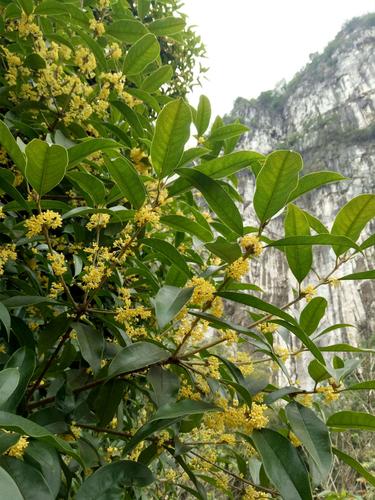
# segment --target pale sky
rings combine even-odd
[[[297,71],[309,61],[309,54],[322,51],[329,41],[333,39],[344,23],[353,17],[375,11],[375,0],[184,0],[185,5],[182,10],[188,15],[190,23],[195,26],[207,48],[207,64],[210,68],[208,75],[209,81],[204,81],[202,89],[197,87],[190,99],[194,106],[202,92],[210,98],[215,114],[223,114],[230,111],[234,100],[239,96],[247,98],[257,97],[260,92],[271,89],[282,79],[290,80]]]

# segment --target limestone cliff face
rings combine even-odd
[[[305,171],[336,170],[351,180],[332,184],[301,198],[298,203],[330,227],[337,211],[348,201],[359,194],[374,192],[375,182],[375,13],[361,18],[352,19],[322,53],[312,56],[311,61],[290,83],[281,85],[275,90],[262,93],[258,98],[249,101],[238,97],[230,114],[231,119],[239,119],[251,129],[239,143],[239,148],[254,150],[264,153],[280,148],[298,150],[304,158]],[[346,341],[360,345],[362,335],[369,335],[375,331],[375,287],[372,281],[347,281],[338,290],[322,286],[319,293],[327,298],[331,304],[324,326],[340,323],[352,323],[357,329],[342,329],[324,337],[324,343],[329,344]],[[266,290],[269,298],[277,304],[284,304],[293,296],[287,281],[287,268],[283,254],[275,249],[264,256],[262,267],[254,265],[248,279]],[[255,215],[250,202],[254,189],[254,179],[251,173],[246,172],[241,175],[239,189],[244,201],[245,213],[250,224]],[[375,254],[370,251],[354,262],[348,262],[337,275],[342,275],[374,268]],[[323,247],[316,247],[314,253],[314,268],[323,276],[331,269],[334,261],[333,254]],[[283,237],[283,221],[280,215],[271,224],[269,230],[273,236]],[[305,283],[315,279],[311,274]],[[289,283],[294,281],[290,275]]]

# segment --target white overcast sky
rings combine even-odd
[[[204,81],[203,88],[197,88],[191,97],[192,105],[196,104],[201,92],[210,97],[215,115],[230,112],[234,99],[239,96],[247,98],[257,97],[260,92],[271,89],[282,79],[289,80],[309,59],[309,54],[322,51],[329,41],[333,39],[344,23],[353,17],[375,11],[375,0],[184,0],[185,5],[182,10],[188,15],[190,24],[195,26],[207,48],[208,81]]]

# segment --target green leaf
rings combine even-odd
[[[182,31],[185,27],[185,21],[183,18],[167,17],[166,18],[158,19],[152,22],[147,25],[148,29],[153,33],[158,36],[166,36],[173,35]]]
[[[119,100],[114,100],[110,103],[117,108],[121,113],[130,126],[134,133],[140,137],[143,137],[145,134],[144,129],[140,121],[140,115],[138,114],[126,104]]]
[[[373,349],[362,348],[356,347],[352,345],[344,343],[341,343],[337,344],[333,344],[328,346],[324,346],[320,347],[320,350],[324,352],[348,352],[367,353],[375,353],[375,350]]]
[[[136,42],[141,38],[148,33],[147,28],[140,22],[136,20],[132,19],[120,19],[122,20],[117,20],[106,26],[106,34],[107,34],[123,42],[128,44],[132,44]]]
[[[351,467],[370,483],[371,485],[375,486],[375,476],[371,473],[365,468],[356,460],[342,451],[337,449],[338,448],[333,448],[333,452],[338,458]]]
[[[10,475],[0,466],[0,490],[2,495],[4,499],[20,500],[24,500],[24,498],[21,494],[19,490],[17,485]]]
[[[190,134],[191,114],[189,106],[185,103],[183,99],[177,99],[166,104],[160,113],[157,119],[153,139],[151,146],[151,162],[159,178],[167,177],[177,168],[182,156],[185,144],[189,138]]]
[[[8,308],[14,308],[33,305],[44,303],[52,303],[53,301],[47,297],[37,296],[19,295],[21,296],[13,296],[3,300],[3,304]]]
[[[0,321],[3,325],[7,334],[9,340],[9,337],[11,325],[11,318],[7,308],[6,308],[4,304],[0,302]]]
[[[155,310],[156,317],[159,328],[164,328],[180,311],[190,299],[193,292],[193,288],[179,288],[167,285],[160,288],[157,294],[152,300]]]
[[[8,402],[17,388],[18,384],[20,380],[20,373],[18,368],[7,368],[0,371],[0,410],[7,410],[10,406]]]
[[[258,309],[273,315],[279,317],[292,324],[298,325],[297,324],[296,320],[290,315],[284,311],[254,296],[243,293],[227,291],[228,292],[218,292],[217,295],[228,300],[229,300],[249,306],[253,308]]]
[[[318,234],[329,233],[328,229],[320,222],[321,221],[306,211],[304,211],[304,213],[308,221],[311,228],[312,229]]]
[[[151,93],[157,91],[164,83],[168,82],[172,79],[173,73],[172,66],[168,65],[164,65],[154,71],[146,77],[141,86],[141,89],[147,92]]]
[[[156,59],[159,57],[160,47],[155,35],[148,33],[138,40],[135,44],[131,46],[127,53],[124,61],[123,72],[127,75],[136,75],[143,72],[146,67]]]
[[[111,175],[113,180],[120,190],[123,196],[138,210],[143,204],[146,198],[146,191],[144,185],[139,176],[136,170],[130,162],[124,157],[120,157],[106,161],[106,165],[108,170]]]
[[[345,411],[340,411],[329,416],[327,421],[327,425],[335,430],[343,431],[351,429],[365,430],[370,431],[375,431],[375,415],[363,412]]]
[[[57,497],[60,489],[61,481],[61,473],[60,458],[56,450],[47,444],[37,441],[30,441],[28,445],[24,456],[24,460],[40,471],[51,491],[54,499]]]
[[[8,457],[0,457],[0,466],[7,471],[15,482],[21,494],[21,497],[26,500],[55,500],[50,489],[42,475],[37,469],[28,464],[14,458]]]
[[[373,246],[375,246],[375,234],[372,234],[372,235],[363,241],[360,246],[361,250],[364,250]]]
[[[219,127],[212,131],[209,137],[209,141],[217,142],[226,140],[234,137],[238,137],[249,130],[249,128],[242,124],[238,123],[231,123],[233,124],[224,125]]]
[[[50,16],[60,15],[64,15],[68,14],[66,6],[64,5],[60,2],[56,0],[45,0],[35,7],[34,13],[37,15]]]
[[[371,194],[364,194],[356,197],[348,202],[338,213],[333,224],[331,231],[331,235],[340,235],[345,236],[356,242],[363,229],[371,219],[375,217],[375,195]],[[334,248],[336,255],[339,256],[347,250],[346,246],[340,245]]]
[[[150,383],[153,389],[156,402],[157,406],[160,407],[166,404],[175,402],[177,398],[180,386],[180,381],[178,376],[170,371],[162,368],[162,367],[156,365],[151,367],[148,374],[147,379]]]
[[[69,160],[68,169],[70,169],[77,165],[82,161],[95,152],[100,151],[111,148],[112,149],[118,149],[121,145],[112,139],[102,138],[89,138],[75,145],[68,149],[68,156]]]
[[[2,410],[7,411],[15,411],[17,407],[23,398],[36,367],[36,360],[35,353],[30,349],[26,347],[22,347],[15,351],[8,360],[5,366],[6,369],[19,369],[19,381],[16,388],[3,405]]]
[[[149,468],[142,464],[137,462],[126,460],[118,460],[116,462],[103,466],[98,469],[84,481],[77,492],[76,500],[112,500],[123,497],[124,488],[129,487],[142,487],[147,486],[154,481],[154,477]]]
[[[309,477],[305,466],[297,451],[286,438],[277,432],[269,429],[264,429],[260,430],[255,430],[252,435],[252,439],[262,459],[262,462],[266,473],[271,482],[275,485],[284,500],[312,500],[312,495]]]
[[[55,436],[45,428],[27,419],[17,415],[3,411],[0,411],[0,428],[16,432],[20,434],[29,436],[46,443],[49,444],[61,452],[71,456],[80,462],[80,457],[73,450],[67,442]]]
[[[137,0],[137,8],[138,14],[141,19],[144,19],[149,12],[151,0]]]
[[[241,257],[242,253],[241,249],[238,243],[234,243],[229,242],[225,239],[220,236],[213,242],[205,245],[208,250],[215,255],[221,258],[224,262],[230,263],[236,260]]]
[[[137,342],[126,347],[117,353],[108,368],[108,377],[114,377],[118,375],[136,371],[161,362],[166,360],[170,357],[170,353],[167,351],[150,342]]]
[[[76,322],[71,325],[72,327],[77,333],[78,342],[80,347],[81,354],[84,360],[88,362],[95,376],[101,368],[101,361],[104,349],[104,339],[102,333],[92,327],[92,326]]]
[[[349,179],[336,172],[330,171],[322,171],[320,172],[313,172],[306,175],[300,178],[297,187],[291,192],[288,200],[289,202],[294,200],[307,192],[326,184],[343,180]]]
[[[356,250],[360,250],[359,246],[346,236],[342,236],[330,234],[316,234],[318,235],[302,236],[293,236],[274,241],[268,244],[268,246],[280,247],[284,246],[305,245],[324,245],[333,246],[339,244],[348,248],[355,248]]]
[[[288,200],[292,191],[295,189],[298,183],[298,175],[303,166],[303,162],[301,156],[297,153],[290,151],[285,151],[281,150],[270,153],[267,157],[264,165],[257,176],[256,183],[256,188],[254,196],[254,207],[259,220],[263,224],[276,214],[280,209],[284,207]]]
[[[0,120],[0,143],[4,148],[17,167],[24,176],[25,174],[26,158],[6,124]]]
[[[176,249],[175,247],[166,241],[156,238],[144,239],[143,238],[142,243],[150,247],[155,251],[161,253],[165,257],[172,263],[176,265],[181,272],[188,278],[191,276],[191,273],[184,258],[182,256]]]
[[[195,236],[204,242],[210,242],[213,238],[213,234],[208,230],[204,227],[198,223],[186,217],[178,215],[167,215],[160,218],[160,222],[180,232],[186,232]]]
[[[195,160],[196,160],[201,157],[207,155],[210,151],[209,149],[199,146],[201,147],[194,147],[184,151],[178,166],[180,167],[184,166],[188,166]],[[184,180],[182,179],[178,179],[182,181]]]
[[[20,206],[24,209],[28,211],[30,211],[30,207],[28,202],[27,202],[19,191],[6,179],[2,168],[0,171],[0,188],[15,200],[17,201]]]
[[[78,171],[76,172],[72,172],[68,175],[68,179],[72,181],[77,184],[80,190],[88,203],[97,206],[103,205],[105,201],[105,197],[106,193],[105,187],[102,181],[95,176],[86,172]]]
[[[211,105],[209,99],[205,95],[201,95],[200,97],[196,115],[194,121],[197,131],[198,136],[203,136],[207,129],[209,125],[211,117]]]
[[[293,431],[301,441],[304,447],[310,455],[319,471],[323,483],[328,478],[332,465],[332,453],[330,439],[328,430],[325,424],[315,414],[312,410],[302,405],[295,402],[291,402],[285,407],[287,417],[289,421]]]
[[[312,250],[310,247],[302,246],[291,246],[286,248],[286,255],[289,266],[293,274],[300,284],[308,274],[311,268],[313,259]],[[285,229],[285,237],[310,235],[310,226],[304,214],[304,212],[295,205],[289,203],[284,223]]]
[[[368,380],[370,381],[365,381],[353,384],[348,387],[347,386],[347,390],[371,390],[375,389],[375,380]]]
[[[319,324],[325,313],[328,304],[326,299],[322,297],[315,297],[307,304],[301,313],[300,318],[300,325],[301,327],[307,335],[311,335],[317,328]]]
[[[355,273],[350,274],[339,278],[341,280],[358,280],[371,279],[375,279],[375,270],[371,270],[367,271]]]
[[[188,168],[179,168],[177,171],[178,174],[188,179],[193,186],[201,192],[210,208],[213,210],[223,223],[227,225],[232,231],[239,235],[243,235],[243,225],[242,218],[237,207],[231,198],[220,184],[214,180],[202,173]]]
[[[25,170],[25,174],[28,181],[38,194],[42,196],[51,190],[61,182],[65,174],[68,163],[68,155],[66,149],[59,145],[54,145],[50,146],[45,142],[39,139],[34,139],[25,147],[25,152],[27,160]]]
[[[157,412],[152,416],[148,423],[159,420],[170,419],[182,418],[189,415],[205,413],[209,411],[223,411],[215,405],[203,401],[195,400],[184,399],[174,403],[169,403],[159,408]]]

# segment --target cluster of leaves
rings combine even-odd
[[[0,285],[1,364],[0,381],[0,486],[3,498],[79,498],[180,498],[182,488],[192,497],[205,498],[207,487],[224,491],[228,498],[260,498],[309,499],[330,474],[334,454],[374,485],[375,477],[354,459],[331,445],[330,432],[375,428],[374,417],[363,412],[342,411],[329,415],[324,405],[343,391],[374,389],[374,380],[345,386],[345,379],[358,367],[359,361],[324,354],[332,352],[366,353],[365,349],[345,344],[322,347],[321,337],[344,324],[318,329],[328,304],[323,297],[313,297],[321,286],[333,286],[345,280],[374,279],[374,270],[338,277],[340,265],[373,247],[374,236],[358,242],[364,229],[375,214],[375,196],[363,193],[341,208],[329,230],[311,214],[292,203],[307,191],[344,178],[335,172],[318,172],[300,176],[304,164],[298,153],[279,150],[266,156],[252,151],[234,151],[237,141],[246,128],[238,123],[224,124],[219,116],[211,123],[210,101],[203,95],[196,110],[173,93],[174,64],[163,62],[163,48],[183,45],[185,20],[172,14],[174,1],[138,1],[135,7],[124,0],[2,1],[2,78],[0,135],[2,167],[0,171],[1,206]],[[263,290],[243,280],[252,261],[273,248],[284,253],[297,283],[294,300],[278,308],[259,297]],[[292,381],[279,339],[298,338],[301,347],[291,355],[310,353],[308,388]],[[245,226],[238,205],[236,173],[246,170],[257,179],[253,202],[255,226]],[[328,245],[334,256],[331,274],[322,277],[312,272],[314,245]],[[239,351],[239,344],[251,346],[259,366],[280,368],[282,385],[274,386],[270,369],[258,377],[249,354]],[[248,310],[248,324],[236,325],[224,313],[226,302]],[[285,236],[280,240],[266,236],[274,217],[285,210]],[[302,301],[308,301],[298,318],[291,308]],[[196,147],[188,147],[191,127],[195,128]],[[318,276],[313,284],[303,284],[310,274]]]

